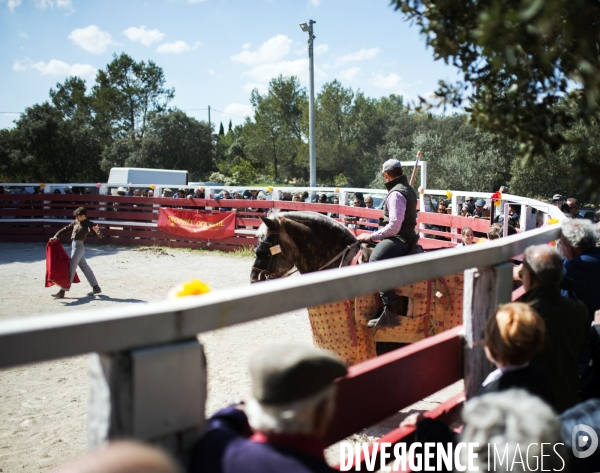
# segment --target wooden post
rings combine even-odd
[[[532,207],[525,205],[521,205],[520,222],[520,227],[521,233],[528,230],[532,230],[536,228],[536,215],[532,211]]]
[[[207,392],[206,364],[202,345],[195,339],[176,343],[110,354],[91,354],[89,363],[90,383],[88,406],[88,447],[94,448],[102,445],[108,441],[121,438],[135,438],[161,446],[185,463],[193,445],[203,432],[205,423],[204,410]]]
[[[495,367],[487,360],[483,347],[484,329],[487,319],[496,313],[498,306],[511,301],[512,285],[512,263],[504,263],[493,267],[475,268],[464,270],[464,288],[463,321],[465,332],[464,363],[464,370],[465,390],[468,399],[476,393],[487,376]]]

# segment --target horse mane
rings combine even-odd
[[[355,236],[349,229],[339,222],[331,218],[316,212],[308,211],[293,211],[289,212],[280,212],[274,216],[281,224],[281,219],[288,219],[310,228],[314,231],[319,231],[316,229],[321,229],[331,234],[337,240],[349,240],[353,243],[356,239]]]

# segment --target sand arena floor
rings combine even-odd
[[[49,296],[56,289],[44,287],[45,263],[45,243],[0,243],[0,320],[79,310],[142,304],[163,299],[171,287],[192,277],[205,281],[215,290],[227,289],[248,284],[252,259],[245,257],[197,251],[87,245],[86,256],[103,290],[102,294],[94,298],[85,295],[90,289],[86,281],[74,285],[66,299],[54,300]],[[87,356],[80,356],[0,371],[0,473],[47,471],[86,452]],[[306,310],[294,312],[201,335],[208,361],[209,389],[206,411],[208,415],[249,391],[249,380],[246,367],[250,354],[268,343],[292,341],[311,343],[310,327]],[[431,408],[461,390],[458,383],[428,398],[385,421],[353,436],[356,441],[372,440],[395,427],[408,413]],[[327,457],[333,463],[340,460],[335,446],[329,449]],[[364,401],[366,406],[377,399],[374,391],[374,399]]]

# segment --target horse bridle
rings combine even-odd
[[[255,249],[255,253],[260,262],[264,260],[265,256],[268,256],[267,268],[264,269],[253,266],[251,269],[258,272],[257,281],[274,279],[286,277],[296,272],[297,270],[292,271],[291,269],[281,276],[277,276],[275,273],[271,272],[271,268],[274,257],[280,255],[292,263],[292,268],[294,267],[293,262],[282,251],[279,241],[279,233],[269,233],[262,239],[259,238],[259,243]],[[272,235],[274,237],[272,242],[267,241],[267,238]]]

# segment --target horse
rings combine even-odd
[[[411,299],[400,327],[375,330],[369,328],[369,323],[380,310],[379,294],[369,294],[334,303],[308,308],[309,317],[314,345],[333,351],[349,365],[356,364],[374,357],[378,354],[458,325],[462,322],[462,274],[433,281],[425,281],[396,289],[396,295]],[[360,245],[354,233],[337,221],[316,212],[301,211],[297,212],[281,212],[261,218],[263,223],[257,231],[258,244],[250,278],[252,283],[286,277],[297,271],[302,274],[350,265],[354,262],[367,262],[369,253],[365,245]],[[417,245],[410,253],[423,252],[422,246]]]
[[[251,273],[251,283],[290,276],[294,267],[302,274],[349,265],[359,249],[359,243],[354,234],[341,223],[319,213],[307,211],[281,212],[269,217],[261,217],[263,223],[257,231],[258,245],[255,251],[256,256]]]

